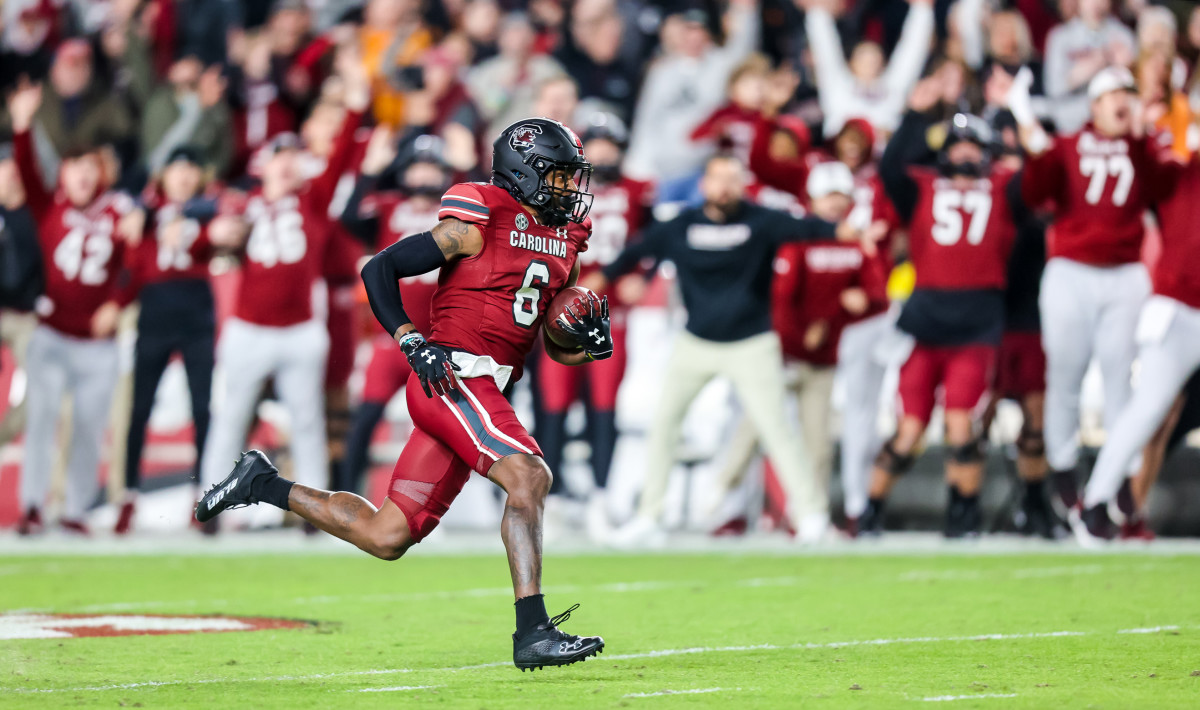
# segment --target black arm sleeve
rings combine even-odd
[[[378,232],[378,216],[366,217],[361,217],[361,205],[366,196],[375,191],[379,182],[379,176],[363,174],[355,182],[354,188],[339,219],[342,225],[358,240],[369,246],[373,246]]]
[[[771,240],[776,244],[781,244],[789,242],[819,240],[830,240],[836,238],[837,225],[815,217],[796,218],[782,211],[770,210],[772,214],[769,222]]]
[[[888,196],[893,203],[899,215],[904,222],[910,221],[918,198],[918,188],[916,183],[907,173],[908,167],[928,151],[925,133],[928,122],[925,116],[910,110],[905,115],[900,125],[889,141],[879,164],[879,175]]]
[[[431,232],[424,232],[400,240],[372,257],[360,272],[371,308],[377,320],[389,335],[394,335],[397,329],[412,322],[404,310],[398,283],[399,278],[424,274],[447,263]]]
[[[642,260],[648,257],[653,257],[660,262],[664,256],[658,251],[662,240],[662,234],[675,220],[666,223],[660,222],[655,223],[643,231],[640,238],[630,242],[614,260],[602,269],[602,273],[607,281],[612,282],[635,269]]]

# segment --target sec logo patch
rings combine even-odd
[[[517,229],[522,231],[527,229],[529,225],[527,217],[523,214],[518,214],[515,219],[515,225]]]

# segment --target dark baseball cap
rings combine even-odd
[[[199,167],[204,164],[202,152],[197,146],[189,145],[182,145],[176,147],[170,152],[166,161],[165,165],[169,165],[179,161],[186,162]]]

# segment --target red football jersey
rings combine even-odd
[[[129,250],[126,260],[131,280],[127,287],[136,294],[143,286],[177,280],[207,279],[209,274],[209,263],[214,250],[208,236],[207,226],[194,219],[185,219],[179,231],[180,241],[176,244],[169,244],[164,237],[164,227],[180,216],[182,205],[163,201],[157,196],[152,196],[145,204],[148,213],[145,232],[140,243]]]
[[[880,258],[867,258],[857,244],[832,241],[789,243],[778,250],[774,264],[775,275],[772,285],[772,317],[774,329],[779,333],[785,355],[819,365],[833,365],[836,361],[838,341],[845,326],[887,309],[886,274]],[[840,303],[840,293],[851,288],[861,288],[868,294],[869,306],[865,313],[855,316],[846,311]],[[804,337],[809,325],[824,320],[829,326],[824,342],[813,351],[805,348]]]
[[[235,313],[238,319],[264,326],[283,327],[297,324],[312,318],[312,289],[315,279],[320,278],[328,237],[334,229],[328,216],[330,202],[352,154],[351,145],[362,113],[348,112],[335,148],[324,172],[306,184],[300,192],[267,202],[259,188],[250,194],[243,215],[252,228],[244,249],[242,275]]]
[[[1023,173],[1022,195],[1033,209],[1051,202],[1056,217],[1047,234],[1048,258],[1063,257],[1089,264],[1105,266],[1139,261],[1144,231],[1143,215],[1154,194],[1153,186],[1160,161],[1157,139],[1125,137],[1112,139],[1101,136],[1090,124],[1077,134],[1057,138],[1052,148],[1039,156],[1031,156]]]
[[[910,167],[910,175],[917,184],[919,193],[909,228],[911,259],[916,272],[916,289],[973,289],[1004,288],[1007,281],[1007,263],[1016,235],[1006,191],[1013,174],[1001,168],[993,168],[989,177],[972,181],[966,190],[956,189],[954,181],[929,168]]]
[[[1194,155],[1189,164],[1178,171],[1178,180],[1157,204],[1157,210],[1162,237],[1162,252],[1154,268],[1154,292],[1182,302],[1193,308],[1200,308],[1200,230],[1197,225],[1200,214],[1200,160]]]
[[[428,231],[438,222],[440,205],[436,200],[420,198],[406,199],[402,194],[395,192],[373,194],[363,199],[360,209],[361,217],[378,216],[379,228],[377,239],[377,251],[382,251],[403,238]],[[438,286],[440,268],[426,274],[400,279],[399,283],[404,309],[418,330],[423,333],[430,333],[430,317],[433,296]]]
[[[431,341],[491,358],[499,364],[513,367],[512,382],[519,378],[526,358],[538,335],[547,306],[567,282],[581,252],[587,251],[591,220],[556,228],[542,225],[504,189],[487,183],[464,183],[450,188],[442,199],[439,219],[454,218],[476,225],[483,233],[483,250],[478,254],[443,266],[433,304]]]
[[[123,267],[125,244],[116,234],[116,224],[134,205],[128,196],[112,192],[102,192],[83,209],[73,207],[61,189],[53,192],[46,189],[38,168],[30,134],[26,132],[14,135],[14,153],[29,207],[37,223],[45,275],[45,292],[38,300],[35,310],[43,323],[65,334],[82,338],[92,338],[91,319],[100,306],[111,300],[127,303],[127,296],[117,288],[119,275]]]

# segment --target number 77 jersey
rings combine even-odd
[[[1033,209],[1050,203],[1054,211],[1054,220],[1047,236],[1048,258],[1062,257],[1097,266],[1110,266],[1139,261],[1144,232],[1144,214],[1156,191],[1156,184],[1169,157],[1169,145],[1160,145],[1158,137],[1106,137],[1089,124],[1079,133],[1055,139],[1053,147],[1041,155],[1030,158],[1024,171],[1022,193],[1026,203]]]
[[[519,379],[527,355],[535,343],[549,302],[565,286],[580,253],[586,251],[591,230],[590,220],[560,227],[544,226],[504,189],[485,183],[465,183],[452,186],[442,198],[438,219],[454,218],[476,226],[482,231],[483,247],[479,254],[451,262],[441,269],[438,288],[433,297],[430,341],[491,360],[501,367],[512,367],[511,382]]]

